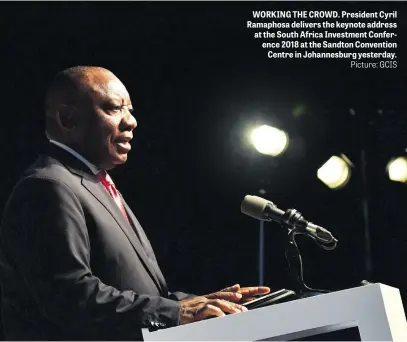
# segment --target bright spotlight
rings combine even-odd
[[[350,167],[351,163],[347,157],[341,154],[341,157],[337,156],[332,156],[322,167],[318,169],[317,173],[317,177],[327,186],[332,189],[338,189],[346,185],[350,178],[351,174]]]
[[[389,162],[387,166],[387,170],[390,180],[398,182],[403,182],[403,183],[407,182],[407,159],[404,157],[398,157],[393,159]]]
[[[267,125],[263,125],[253,130],[251,134],[251,139],[254,146],[260,153],[272,156],[277,156],[284,152],[288,145],[288,135],[283,131],[273,127]]]

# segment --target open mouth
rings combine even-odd
[[[115,143],[118,147],[119,152],[127,153],[127,152],[131,150],[130,140],[133,139],[130,137],[121,137],[116,140]]]
[[[117,146],[118,146],[125,152],[127,152],[131,150],[131,146],[129,142],[116,142]]]

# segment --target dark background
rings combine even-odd
[[[232,284],[256,285],[258,281],[258,222],[240,213],[240,202],[246,194],[258,194],[259,189],[265,189],[264,196],[284,209],[295,207],[308,219],[330,229],[340,242],[336,251],[324,251],[305,238],[299,240],[305,267],[305,278],[309,286],[336,289],[356,286],[363,278],[401,288],[403,299],[407,299],[406,268],[407,250],[406,185],[388,180],[384,169],[391,157],[406,154],[406,80],[407,4],[400,2],[307,3],[302,2],[144,2],[0,3],[2,80],[1,85],[1,181],[0,204],[2,208],[18,176],[35,158],[45,139],[43,132],[43,97],[48,84],[59,70],[76,65],[100,65],[112,70],[126,85],[132,98],[138,125],[128,162],[111,173],[115,182],[141,222],[154,246],[158,259],[172,290],[207,293]],[[398,69],[351,69],[349,60],[271,60],[253,37],[254,30],[245,28],[253,9],[276,10],[310,10],[387,11],[398,10]],[[266,284],[274,288],[290,287],[284,254],[285,231],[275,224],[266,224]],[[266,123],[287,130],[291,143],[285,154],[277,158],[262,156],[247,143],[245,134],[250,127]],[[316,170],[334,153],[345,153],[355,165],[349,184],[341,190],[331,191],[316,178]],[[366,273],[363,223],[361,202],[362,195],[360,151],[364,145],[367,155],[367,173],[373,264],[373,273]]]

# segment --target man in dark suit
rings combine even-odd
[[[128,92],[119,79],[108,70],[97,67],[73,67],[58,74],[46,95],[46,131],[50,142],[47,150],[24,174],[13,190],[3,216],[0,233],[0,251],[2,294],[2,314],[5,338],[11,340],[142,340],[141,328],[165,328],[226,314],[242,312],[246,309],[239,304],[256,295],[269,292],[268,287],[254,287],[242,288],[236,285],[205,296],[194,296],[179,292],[170,293],[148,239],[136,218],[120,194],[106,171],[126,161],[132,135],[137,123],[132,114],[133,108]]]

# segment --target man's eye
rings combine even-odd
[[[111,107],[110,110],[110,111],[117,112],[121,111],[123,108],[124,107],[118,106],[113,106],[115,107]]]
[[[113,112],[117,113],[115,112],[119,112],[124,111],[122,110],[126,107],[124,106],[112,106],[109,110],[109,111]],[[128,108],[128,111],[131,113],[133,113],[133,108]]]

